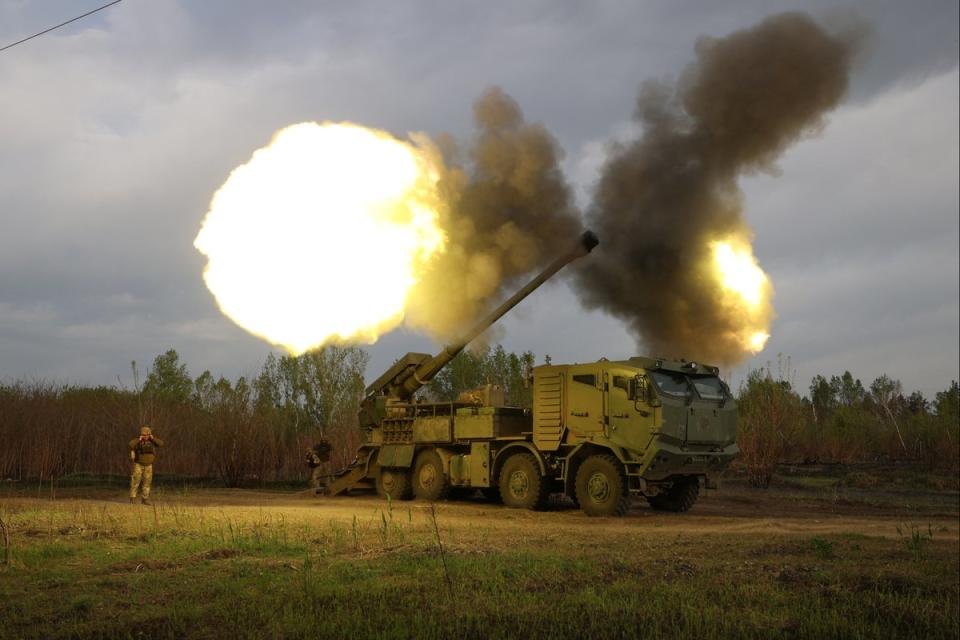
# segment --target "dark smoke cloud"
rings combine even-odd
[[[573,204],[572,192],[560,169],[562,151],[553,136],[540,123],[527,123],[517,103],[499,88],[492,88],[482,94],[473,107],[477,133],[464,158],[449,137],[440,137],[436,142],[451,167],[441,182],[450,206],[440,224],[448,234],[448,251],[435,261],[413,292],[406,322],[444,340],[454,337],[478,319],[488,306],[519,278],[540,267],[571,246],[580,228],[579,214]]]
[[[824,114],[835,107],[846,92],[854,39],[831,35],[802,13],[781,14],[721,39],[703,38],[696,44],[696,60],[675,85],[648,83],[641,88],[635,115],[643,130],[639,138],[614,149],[602,172],[588,216],[588,224],[601,238],[601,248],[578,266],[575,286],[587,307],[600,308],[625,321],[650,354],[701,359],[728,365],[748,355],[743,343],[743,314],[730,306],[704,268],[710,258],[709,240],[736,236],[749,243],[751,235],[742,217],[742,197],[737,184],[737,176],[750,171],[775,170],[772,164],[785,148],[803,135],[817,132],[824,125]]]

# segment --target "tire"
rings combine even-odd
[[[601,454],[589,457],[578,468],[575,481],[576,500],[584,513],[591,517],[623,517],[630,508],[630,497],[625,476],[620,462],[613,455]]]
[[[376,479],[376,485],[377,493],[384,498],[388,497],[395,500],[408,500],[412,498],[412,494],[410,482],[410,473],[408,469],[389,467],[381,467]]]
[[[427,449],[419,453],[415,462],[413,474],[413,493],[415,497],[422,500],[433,501],[445,499],[449,496],[451,487],[449,479],[444,472],[443,464],[439,455],[435,450]]]
[[[686,512],[695,504],[699,496],[699,479],[695,476],[684,476],[674,482],[673,486],[667,491],[652,497],[648,497],[647,500],[651,507],[656,510],[674,512]]]
[[[543,477],[536,459],[531,453],[520,453],[509,457],[503,465],[499,475],[499,485],[501,497],[504,505],[513,508],[522,508],[534,510],[541,509],[545,506],[549,493],[549,480]]]

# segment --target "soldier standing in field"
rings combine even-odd
[[[142,486],[141,496],[143,504],[150,504],[149,495],[151,488],[153,472],[153,464],[155,460],[158,447],[164,447],[164,442],[153,435],[149,426],[143,426],[140,430],[140,435],[129,442],[130,453],[133,464],[130,486],[130,502],[135,503],[138,490]]]
[[[321,479],[327,469],[331,447],[330,443],[325,438],[321,438],[319,442],[310,449],[308,449],[304,460],[311,469],[311,476],[309,480],[309,487],[316,492],[320,492],[322,483]]]

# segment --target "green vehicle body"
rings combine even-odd
[[[394,499],[444,499],[455,489],[479,490],[510,507],[541,509],[551,494],[565,494],[591,516],[624,515],[634,498],[644,496],[654,508],[683,512],[692,506],[703,487],[715,487],[717,478],[738,452],[736,442],[737,406],[716,368],[692,362],[636,357],[623,360],[534,367],[532,374],[532,407],[506,407],[502,390],[492,384],[464,394],[455,402],[418,401],[414,393],[476,336],[567,263],[590,252],[597,240],[587,231],[574,251],[560,258],[475,327],[464,339],[435,356],[409,352],[369,387],[358,417],[367,437],[354,462],[332,480],[327,490],[332,496],[357,488],[373,488]]]

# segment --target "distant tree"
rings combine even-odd
[[[205,404],[210,420],[205,433],[206,449],[212,459],[218,474],[227,486],[240,486],[246,478],[253,476],[262,478],[263,466],[260,462],[259,452],[263,434],[258,433],[251,409],[253,405],[252,388],[242,376],[233,384],[227,379],[222,377],[206,389]]]
[[[210,408],[213,403],[213,396],[215,384],[215,380],[209,370],[206,370],[194,380],[193,386],[192,401],[197,407],[204,408]]]
[[[465,349],[455,356],[434,378],[428,385],[426,390],[433,399],[443,401],[454,401],[462,392],[479,387],[487,382],[487,360],[490,354],[490,348],[485,346],[477,349]]]
[[[194,388],[194,384],[187,370],[186,365],[180,363],[178,354],[173,348],[154,359],[152,368],[144,383],[143,393],[149,397],[166,402],[186,403],[190,401]]]
[[[937,393],[935,397],[936,418],[935,423],[936,435],[930,449],[936,453],[933,461],[934,465],[955,474],[960,466],[960,386],[957,381],[951,381],[950,386],[945,390]]]
[[[870,395],[875,405],[889,421],[893,427],[904,453],[909,455],[909,453],[899,426],[896,419],[894,409],[897,404],[903,405],[902,388],[900,380],[893,380],[884,373],[870,384]]]
[[[369,356],[363,349],[350,346],[327,346],[303,354],[296,359],[299,371],[297,378],[300,388],[305,412],[316,425],[343,427],[354,424],[359,404],[365,388],[364,375]]]
[[[824,377],[820,375],[816,375],[812,380],[810,386],[810,401],[812,409],[814,421],[818,424],[828,422],[833,412],[838,407],[838,390]]]
[[[854,379],[852,375],[849,371],[845,371],[841,377],[832,376],[831,381],[831,387],[836,390],[840,404],[849,407],[857,405],[863,402],[866,392],[860,380]]]
[[[913,391],[906,400],[906,408],[909,413],[913,415],[927,415],[930,411],[930,404],[920,391]]]
[[[535,355],[529,351],[518,354],[506,351],[501,345],[491,348],[486,346],[478,349],[461,351],[429,384],[427,391],[432,398],[443,401],[454,401],[463,392],[478,388],[488,384],[498,385],[504,390],[506,404],[513,406],[529,406],[531,402],[531,391],[527,383],[535,361]]]
[[[531,406],[532,393],[529,387],[528,380],[532,370],[535,359],[533,352],[527,351],[519,355],[513,352],[506,352],[501,345],[497,345],[487,356],[482,366],[486,382],[499,385],[504,390],[506,403],[512,406]]]
[[[951,423],[957,423],[960,418],[960,384],[954,380],[947,389],[936,394],[934,404],[937,416],[946,422]]]
[[[330,427],[352,426],[364,391],[364,374],[370,355],[358,347],[329,345],[297,356],[280,356],[269,355],[254,384],[257,394],[258,406],[262,409],[269,408],[280,411],[298,432],[325,430]]]

